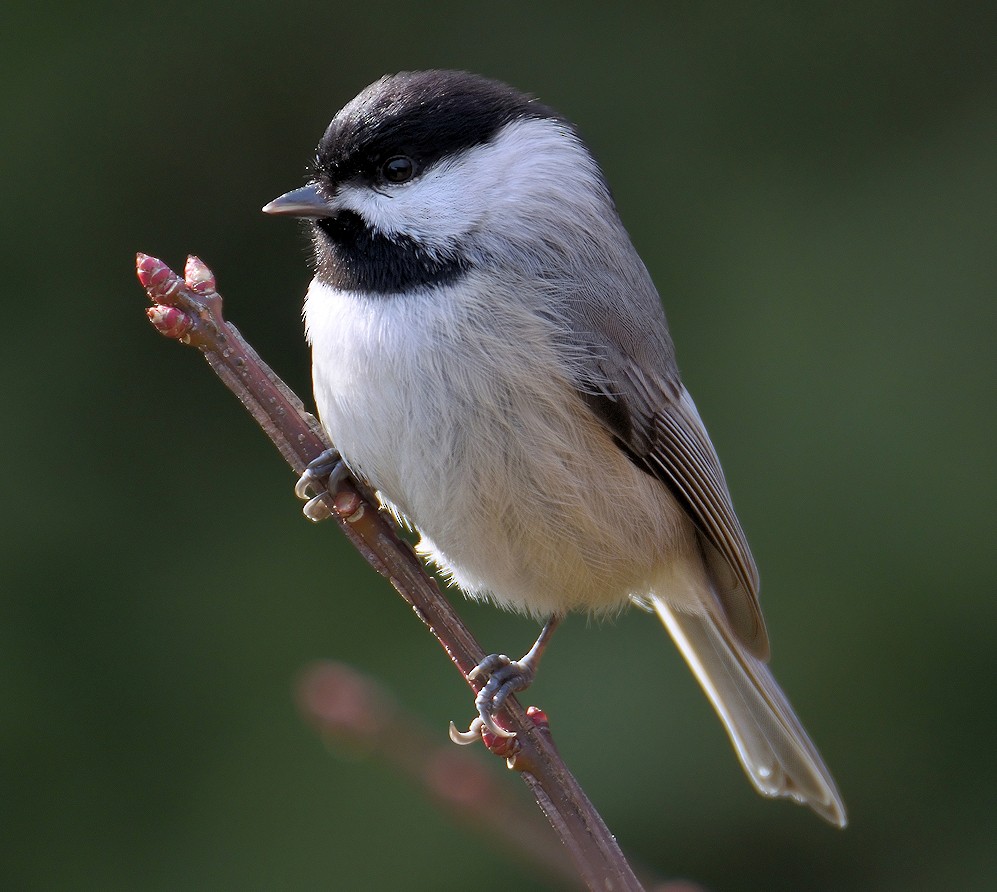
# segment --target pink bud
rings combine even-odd
[[[513,758],[519,751],[521,746],[518,740],[515,736],[509,737],[499,737],[483,726],[481,730],[482,740],[487,749],[495,755],[505,758]]]
[[[153,326],[164,336],[178,340],[188,333],[193,326],[193,320],[189,315],[173,306],[156,305],[147,308],[146,313]]]
[[[329,661],[319,661],[306,668],[298,682],[297,697],[299,707],[306,717],[325,731],[362,737],[372,737],[385,730],[389,723],[394,707],[380,687],[370,679],[345,664]]]
[[[172,305],[174,301],[172,297],[181,284],[181,280],[162,260],[138,252],[136,259],[136,270],[139,281],[146,290],[149,297],[156,303]]]
[[[364,511],[364,504],[359,495],[354,492],[347,490],[336,492],[334,499],[334,510],[339,517],[350,523],[355,523],[363,517]]]
[[[193,254],[187,257],[185,268],[185,281],[188,288],[198,294],[213,293],[216,289],[216,282],[214,274],[206,264]]]
[[[538,729],[542,731],[549,731],[549,720],[547,715],[541,708],[534,706],[530,706],[527,710],[527,715]]]

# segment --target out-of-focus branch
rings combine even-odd
[[[492,844],[512,852],[535,866],[536,886],[542,885],[544,876],[574,888],[585,888],[564,847],[546,828],[542,817],[498,783],[495,775],[478,755],[444,742],[417,716],[405,710],[379,681],[345,664],[324,659],[305,667],[295,687],[296,700],[303,717],[316,729],[331,750],[354,752],[379,759],[423,790],[432,801],[461,828],[471,828],[488,838]],[[650,892],[703,892],[702,888],[683,881],[656,880],[643,865],[633,865]]]
[[[147,311],[151,323],[164,335],[199,349],[217,374],[256,419],[297,475],[331,445],[316,419],[306,412],[301,401],[263,362],[235,328],[222,318],[222,301],[209,268],[195,257],[188,258],[183,280],[157,258],[137,254],[137,276],[154,304]],[[550,822],[566,846],[584,883],[592,890],[638,890],[642,888],[608,828],[558,754],[542,712],[532,719],[513,696],[497,718],[516,735],[511,741],[499,740],[493,750],[506,757],[510,768],[519,771]],[[486,655],[387,516],[378,510],[376,498],[363,484],[348,477],[322,499],[342,531],[377,572],[386,577],[434,635],[472,689],[478,689],[466,676]]]
[[[549,831],[542,816],[506,791],[481,759],[432,733],[418,717],[404,711],[382,684],[344,664],[324,660],[307,667],[297,684],[297,700],[303,716],[315,727],[329,747],[347,748],[375,756],[418,785],[438,807],[463,827],[471,827],[486,836],[490,842],[524,859],[539,873],[537,886],[547,886],[550,879],[578,888],[584,887],[565,849]]]

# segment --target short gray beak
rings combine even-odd
[[[331,216],[332,210],[327,201],[318,191],[314,184],[310,184],[301,188],[288,192],[265,205],[262,209],[264,213],[276,215],[284,215],[302,217],[322,217]]]

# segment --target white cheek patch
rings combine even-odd
[[[475,206],[480,208],[483,199],[481,189],[464,184],[478,177],[468,176],[461,162],[441,161],[410,183],[381,185],[375,189],[364,185],[344,184],[337,198],[337,204],[355,212],[377,231],[388,236],[409,236],[430,249],[443,252],[476,224]],[[475,188],[478,198],[468,195],[467,188]]]
[[[468,232],[487,225],[501,209],[528,200],[563,175],[565,164],[598,178],[597,167],[585,149],[559,122],[548,119],[523,119],[507,125],[494,140],[438,162],[408,184],[383,184],[375,189],[357,184],[343,184],[336,198],[336,204],[361,216],[372,228],[389,237],[411,237],[430,250],[446,253],[454,249]]]

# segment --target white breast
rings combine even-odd
[[[676,579],[701,562],[695,555],[691,526],[660,484],[633,466],[573,391],[569,361],[557,347],[554,325],[510,291],[499,298],[493,286],[469,278],[456,285],[416,294],[363,296],[312,283],[305,305],[306,324],[312,348],[315,395],[322,422],[348,463],[423,534],[421,549],[467,593],[539,615],[572,609],[601,609],[624,604],[628,596],[666,585],[675,593],[699,587],[700,581]],[[617,526],[607,536],[606,521]]]

